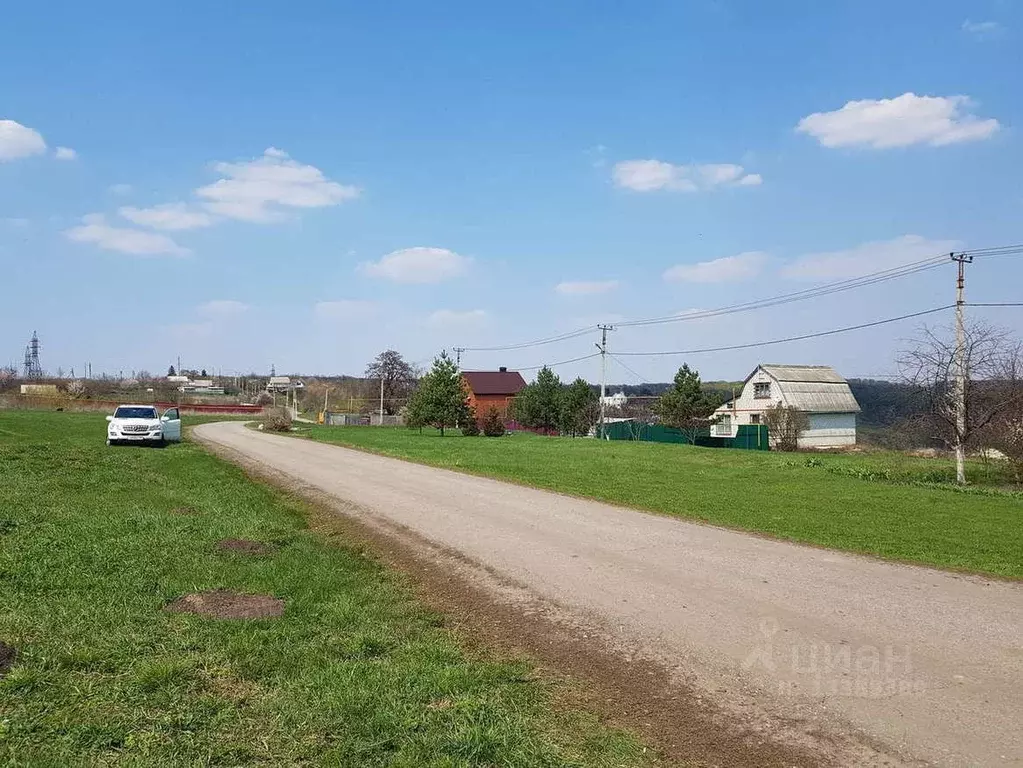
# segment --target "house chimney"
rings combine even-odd
[[[504,366],[500,366],[502,367],[499,367],[499,372],[504,373],[506,373],[508,369]]]

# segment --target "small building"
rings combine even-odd
[[[860,408],[847,383],[832,367],[824,366],[761,364],[745,380],[742,391],[736,398],[717,409],[714,414],[720,420],[710,428],[713,437],[734,437],[740,425],[763,423],[765,409],[780,404],[793,407],[809,415],[809,427],[799,439],[799,446],[805,448],[830,448],[856,444],[856,417]]]
[[[627,404],[628,398],[621,390],[620,392],[601,398],[602,404],[607,407],[614,408],[622,408]]]
[[[467,387],[469,403],[474,409],[478,417],[482,418],[490,408],[496,408],[502,418],[507,419],[510,402],[525,388],[526,382],[518,371],[510,371],[505,367],[501,367],[496,371],[464,371],[461,376]]]
[[[266,391],[271,393],[275,392],[282,393],[304,389],[304,383],[296,379],[294,380],[287,376],[271,376],[266,387]]]
[[[212,380],[192,380],[185,383],[178,387],[178,391],[187,394],[196,394],[225,395],[225,387],[216,385]]]
[[[60,395],[59,389],[56,384],[20,384],[20,393],[25,396],[46,397],[56,397]]]

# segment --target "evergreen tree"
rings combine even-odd
[[[434,361],[430,371],[422,377],[419,388],[408,405],[414,419],[421,419],[422,424],[430,424],[438,428],[443,436],[445,428],[455,426],[467,413],[467,401],[462,379],[456,365],[446,353],[442,352]]]
[[[174,376],[176,375],[175,368],[172,364],[168,369],[167,376],[169,377]]]
[[[598,397],[587,381],[578,377],[572,384],[563,391],[560,416],[560,425],[561,431],[574,437],[578,435],[586,435],[597,419],[598,403]]]
[[[679,429],[690,443],[694,443],[698,434],[714,422],[713,413],[719,404],[718,399],[703,390],[698,371],[690,369],[686,363],[679,369],[674,378],[674,386],[663,394],[653,408],[663,424]]]
[[[421,384],[420,386],[412,395],[407,402],[404,413],[404,418],[406,426],[411,429],[419,429],[421,433],[423,427],[428,423],[426,416],[426,394]]]
[[[504,435],[506,430],[504,424],[498,411],[495,407],[490,407],[483,418],[482,430],[485,436],[492,437],[499,437]]]
[[[480,433],[480,427],[475,410],[466,402],[464,411],[460,417],[458,425],[463,436],[478,436]]]
[[[559,378],[550,368],[545,366],[538,373],[535,381],[524,388],[514,400],[514,417],[521,425],[549,433],[557,430],[561,418],[562,386]]]

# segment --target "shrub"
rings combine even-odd
[[[500,415],[496,408],[491,407],[484,416],[482,427],[483,435],[490,437],[499,437],[505,434],[505,427]]]
[[[264,391],[257,396],[255,400],[255,404],[261,406],[268,406],[272,404],[274,400],[273,396],[269,393]]]
[[[763,419],[768,429],[768,435],[774,449],[782,451],[796,451],[798,447],[798,441],[803,432],[809,428],[809,418],[807,414],[794,407],[786,406],[779,402],[765,410]]]
[[[462,436],[479,436],[481,431],[480,426],[476,418],[474,411],[470,408],[464,419],[460,424],[460,428]]]
[[[282,407],[270,407],[263,410],[262,421],[264,430],[269,431],[286,432],[291,430],[292,422],[292,417],[289,411]]]
[[[74,399],[79,399],[85,396],[86,392],[86,387],[83,381],[79,380],[70,380],[66,386],[66,391],[69,398]]]

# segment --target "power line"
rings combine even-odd
[[[940,257],[935,257],[901,267],[885,270],[860,277],[830,283],[785,294],[714,309],[640,320],[621,322],[620,326],[639,326],[689,321],[773,307],[864,287],[922,272],[942,266],[947,262],[947,254]]]
[[[661,356],[694,354],[745,349],[779,344],[827,336],[869,328],[944,311],[953,308],[953,304],[891,318],[825,331],[766,341],[726,346],[688,350],[679,350],[656,352],[618,352],[624,356]]]
[[[517,371],[528,371],[539,370],[545,367],[550,368],[554,368],[559,366],[590,359],[600,356],[600,352],[590,353],[590,354],[570,359],[552,363],[546,363],[541,365],[526,367],[518,367]]]
[[[616,362],[635,377],[640,384],[647,383],[651,380],[645,378],[612,353],[607,354]]]
[[[1007,302],[985,303],[977,303],[967,302],[965,306],[976,307],[1019,307],[1023,306],[1023,302]]]
[[[587,326],[587,327],[555,336],[542,339],[514,344],[485,347],[464,347],[462,351],[482,352],[515,350],[535,346],[539,346],[575,338],[590,333],[594,330],[595,326]]]
[[[870,286],[935,269],[948,263],[949,252],[860,276],[826,283],[801,290],[765,298],[702,311],[618,322],[617,327],[632,327],[690,321],[779,306]],[[507,351],[551,344],[576,338],[593,332],[596,326],[588,326],[554,336],[513,344],[484,347],[466,347],[465,351],[482,352]],[[960,253],[978,258],[985,258],[1023,255],[1023,244],[1007,245],[965,250]]]

